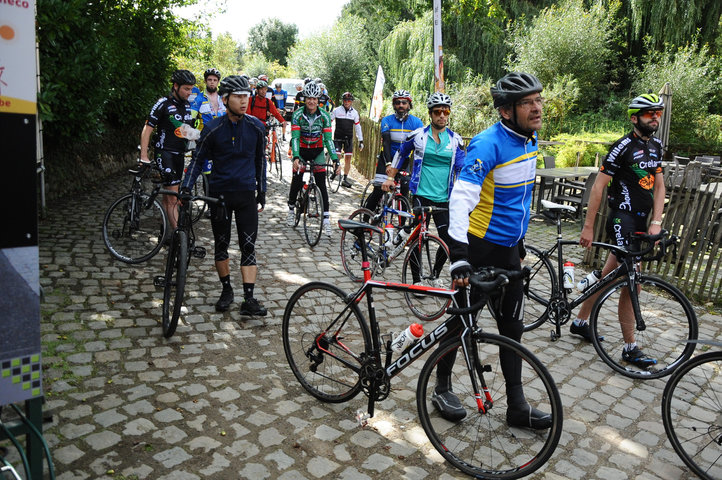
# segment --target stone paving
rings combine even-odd
[[[290,164],[286,164],[283,182],[270,175],[268,205],[261,215],[258,245],[259,275],[255,294],[270,310],[266,318],[240,317],[239,310],[242,287],[238,270],[239,254],[235,237],[231,252],[237,304],[227,313],[216,313],[213,306],[221,289],[212,262],[212,237],[207,219],[196,226],[197,242],[209,250],[207,259],[192,259],[186,289],[187,314],[182,317],[177,333],[167,341],[160,333],[161,290],[153,286],[153,277],[162,273],[165,250],[143,265],[131,266],[113,260],[103,245],[100,228],[105,208],[130,185],[130,176],[122,175],[81,195],[55,202],[40,226],[40,279],[44,292],[42,331],[46,410],[52,413],[52,423],[44,426],[60,480],[103,479],[374,479],[378,478],[437,479],[468,478],[442,460],[427,440],[415,412],[415,378],[424,362],[417,362],[392,382],[392,394],[377,406],[377,413],[366,429],[359,429],[353,415],[367,404],[363,394],[347,404],[323,404],[301,389],[287,366],[280,335],[282,314],[287,300],[298,286],[315,279],[331,282],[350,292],[353,288],[340,263],[338,230],[312,250],[305,243],[301,229],[286,228],[285,221]],[[560,390],[565,409],[564,432],[554,456],[533,478],[563,479],[678,479],[691,477],[666,440],[659,411],[664,380],[634,381],[614,373],[597,358],[592,346],[568,335],[551,344],[547,327],[525,334],[523,341],[548,366]],[[383,325],[402,329],[413,320],[399,295],[379,293],[376,304]],[[354,210],[365,182],[357,176],[355,187],[331,195],[332,222]],[[698,311],[702,338],[718,337],[722,318]],[[534,243],[551,243],[555,229],[535,222],[527,237]],[[384,277],[390,280],[400,279],[399,269],[389,268]],[[564,227],[570,236],[578,233],[578,223]]]

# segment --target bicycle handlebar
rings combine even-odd
[[[670,234],[667,230],[662,230],[657,235],[652,235],[642,232],[635,232],[628,235],[631,240],[636,240],[648,244],[648,247],[640,249],[638,252],[629,251],[628,254],[637,257],[642,257],[642,260],[647,261],[655,261],[659,260],[665,256],[667,247],[671,245],[673,248],[673,255],[677,256],[677,245],[679,238],[674,235],[669,236],[669,238],[665,238]],[[653,250],[657,244],[659,246],[659,250],[656,254],[649,256],[645,256]]]
[[[184,204],[198,200],[208,203],[216,204],[225,202],[223,194],[216,198],[199,195],[194,195],[178,191],[162,189],[157,193],[161,194],[174,196],[180,200]]]
[[[416,215],[423,213],[432,213],[436,212],[447,211],[448,209],[449,208],[434,206],[414,206],[412,209],[413,213]]]
[[[529,276],[530,271],[529,267],[525,266],[520,270],[508,270],[495,267],[486,267],[474,273],[468,278],[471,286],[480,290],[485,294],[478,302],[468,307],[449,307],[445,312],[451,315],[462,315],[474,313],[482,308],[486,303],[488,299],[488,295],[499,290],[502,287],[514,281],[521,280]]]

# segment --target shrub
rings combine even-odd
[[[611,143],[612,143],[624,135],[625,131],[610,131],[608,132],[588,133],[572,135],[570,134],[559,134],[550,139],[554,142],[560,142],[560,145],[548,145],[541,148],[543,155],[550,155],[555,157],[557,167],[572,167],[577,165],[577,155],[580,156],[579,166],[595,166],[596,156],[607,155]],[[541,157],[538,161],[538,166],[544,166]]]

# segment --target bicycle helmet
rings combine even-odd
[[[174,72],[171,77],[171,82],[180,86],[187,85],[195,85],[196,79],[194,75],[188,70],[183,69],[179,69]]]
[[[306,77],[304,80],[304,85],[307,84],[313,80],[310,77]]]
[[[436,92],[431,94],[428,98],[426,103],[429,110],[435,107],[440,106],[445,106],[452,107],[452,101],[450,97],[446,94],[442,92]]]
[[[323,92],[326,88],[326,87],[324,83],[318,83],[318,85],[321,89]]]
[[[300,88],[302,89],[304,85],[305,84],[301,82],[297,82],[295,86],[297,89]]]
[[[306,84],[304,88],[303,93],[304,97],[309,98],[307,97],[314,98],[318,98],[322,95],[322,91],[319,85],[313,82],[309,82],[311,83]]]
[[[513,72],[506,75],[499,80],[496,85],[491,87],[491,94],[494,100],[494,108],[498,108],[507,105],[513,104],[518,100],[532,93],[538,93],[543,90],[543,86],[536,76],[527,73],[519,72],[521,73]]]
[[[318,77],[314,79],[314,83],[318,84],[322,83],[322,82],[321,78],[318,78]]]
[[[282,87],[282,83],[281,82],[277,82],[273,85],[277,88],[281,88]]]
[[[258,80],[255,86],[256,86],[257,90],[259,88],[264,88],[268,87],[268,83],[266,81],[262,80]]]
[[[409,104],[409,109],[413,108],[412,107],[412,98],[410,92],[406,90],[401,89],[394,92],[393,95],[392,100],[403,99],[404,99],[408,100]]]
[[[353,101],[354,100],[354,96],[349,92],[344,92],[342,96],[342,100],[345,101],[345,100],[349,100]]]
[[[219,70],[215,68],[208,68],[204,73],[204,80],[207,80],[208,76],[213,75],[217,77],[219,79],[221,78],[221,74]]]
[[[257,79],[258,78],[252,77],[248,79],[249,84],[254,88],[258,81]]]
[[[631,119],[631,116],[637,114],[641,111],[650,110],[661,110],[665,108],[664,102],[658,95],[651,93],[643,94],[634,98],[628,107],[628,115]]]
[[[258,76],[258,80],[266,82],[268,82],[268,76],[264,74],[262,74]]]
[[[218,88],[218,92],[221,97],[231,94],[241,94],[243,93],[250,94],[251,88],[248,80],[242,76],[236,75],[232,75],[224,78],[220,83]]]

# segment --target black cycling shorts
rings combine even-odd
[[[164,186],[172,186],[180,184],[184,172],[185,162],[185,155],[182,153],[178,153],[162,150],[158,150],[156,157],[156,162],[159,168],[163,173],[164,182],[163,183]]]
[[[621,247],[633,250],[639,250],[640,246],[639,242],[634,242],[630,244],[629,234],[637,232],[647,233],[647,216],[637,215],[632,213],[610,210],[607,218],[606,227],[606,232],[609,237],[611,243]]]
[[[333,140],[337,154],[339,154],[343,151],[346,154],[353,154],[353,141],[350,137],[342,140]]]
[[[256,266],[255,245],[258,227],[258,214],[256,202],[256,191],[250,192],[211,192],[211,196],[217,196],[223,194],[227,214],[225,219],[217,219],[217,205],[213,204],[210,205],[212,219],[211,224],[215,242],[214,259],[217,262],[229,259],[228,250],[231,238],[231,227],[234,214],[241,253],[241,266]]]

